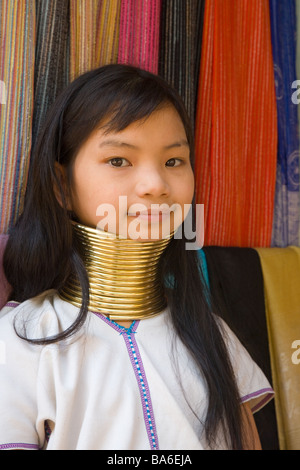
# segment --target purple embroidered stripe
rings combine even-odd
[[[154,416],[150,393],[149,388],[138,347],[135,338],[130,334],[123,335],[130,357],[131,362],[135,373],[139,388],[143,409],[144,419],[150,444],[152,450],[159,450],[158,441]]]
[[[252,408],[252,412],[254,413],[258,411],[273,398],[274,394],[274,391],[273,393],[269,393],[256,405]]]
[[[39,450],[39,446],[34,444],[22,443],[9,443],[7,444],[0,444],[0,450],[19,449],[24,449]]]
[[[272,399],[272,398],[274,394],[274,390],[271,388],[265,388],[256,391],[250,394],[246,395],[241,398],[241,402],[243,403],[252,399],[259,396],[263,395],[262,399],[252,408],[252,412],[255,412],[259,410],[262,406]]]
[[[104,315],[93,312],[96,315],[102,320],[109,325],[123,336],[136,378],[140,394],[142,405],[145,424],[150,445],[152,450],[159,450],[158,439],[155,422],[149,387],[148,384],[140,353],[134,335],[136,332],[140,321],[134,321],[130,327],[131,328],[126,328],[117,324],[116,322],[110,320],[106,317]]]
[[[12,307],[14,308],[20,305],[20,303],[16,302],[9,302],[5,304],[5,307]]]

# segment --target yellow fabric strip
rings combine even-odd
[[[97,22],[96,49],[96,62],[98,66],[100,66],[111,63],[116,63],[118,56],[119,34],[121,0],[102,0],[101,3],[101,9],[99,13],[99,18]]]
[[[99,66],[117,61],[118,53],[119,27],[121,0],[110,1],[106,0],[99,2],[99,0],[70,0],[70,79],[71,81],[83,73]]]
[[[257,248],[260,257],[264,281],[266,314],[267,318],[273,385],[275,392],[275,403],[278,426],[279,443],[281,450],[300,450],[300,364],[297,360],[300,356],[297,352],[297,345],[300,341],[300,247],[289,247],[287,248]]]

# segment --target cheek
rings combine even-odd
[[[178,210],[176,210],[173,217],[174,227],[175,230],[181,225],[183,221],[187,216],[190,210],[193,199],[194,193],[194,178],[192,172],[191,174],[187,174],[185,178],[182,178],[181,183],[177,186],[176,193],[179,195],[177,199],[177,203],[181,208],[181,210],[178,206]]]
[[[195,188],[195,186],[194,177],[193,177],[190,182],[189,191],[188,193],[188,197],[190,201],[191,204],[194,196]]]
[[[181,204],[191,204],[193,199],[194,194],[195,186],[194,176],[192,170],[186,175],[186,177],[180,186],[180,192]]]
[[[95,185],[93,178],[89,176],[88,172],[83,172],[79,175],[75,173],[73,176],[71,196],[71,202],[73,211],[81,222],[86,225],[94,225],[96,221],[96,217],[97,207],[100,204],[101,200],[99,200],[99,186]]]

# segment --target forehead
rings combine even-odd
[[[183,121],[174,106],[170,105],[166,106],[166,105],[155,110],[149,115],[137,120],[135,120],[122,129],[117,129],[111,126],[111,118],[107,118],[106,120],[101,122],[96,131],[101,138],[108,144],[112,143],[115,140],[113,136],[126,136],[136,138],[141,138],[151,134],[152,138],[155,139],[159,138],[161,140],[167,139],[172,136],[174,138],[176,135],[177,140],[187,142],[187,137]]]

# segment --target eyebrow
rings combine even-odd
[[[186,139],[185,141],[184,139],[179,141],[178,141],[164,147],[165,149],[169,149],[174,148],[185,146],[189,147],[189,144]]]
[[[138,149],[138,146],[125,142],[115,139],[108,139],[103,141],[99,144],[99,148],[106,147],[106,146],[111,147],[118,147],[122,148],[123,147],[133,149]],[[167,149],[178,148],[184,146],[190,147],[189,146],[187,140],[182,139],[182,140],[174,142],[174,143],[164,146],[164,149],[169,150]]]
[[[138,147],[132,144],[126,143],[128,142],[124,142],[114,139],[108,139],[110,140],[106,140],[102,141],[99,145],[99,148],[106,147],[106,146],[111,147],[119,147],[134,148],[138,148]]]

